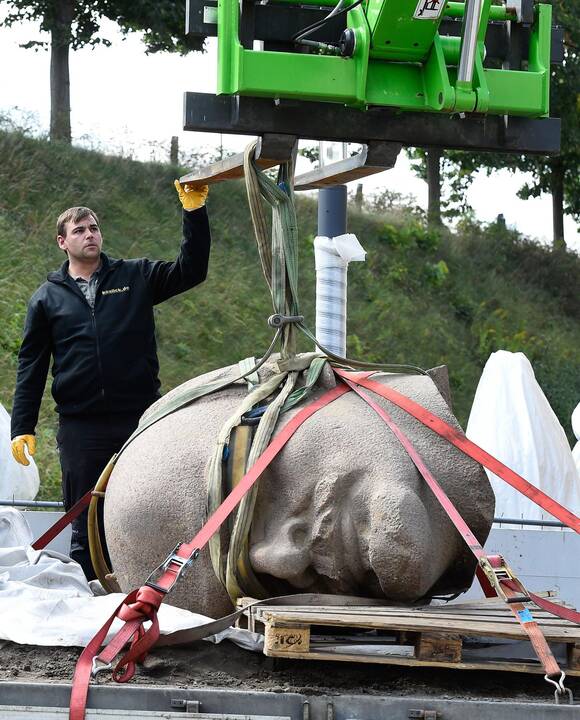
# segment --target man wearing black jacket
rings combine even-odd
[[[25,451],[32,456],[35,451],[35,430],[51,357],[53,378],[52,393],[60,419],[57,440],[61,465],[64,503],[67,510],[95,485],[101,471],[137,426],[139,418],[146,408],[160,397],[159,367],[155,341],[154,306],[205,281],[211,243],[206,205],[207,187],[195,189],[175,182],[183,208],[183,238],[179,254],[175,262],[113,259],[102,253],[102,238],[98,218],[88,207],[75,207],[65,211],[57,220],[57,242],[68,258],[59,270],[49,274],[47,280],[34,294],[29,303],[22,344],[20,350],[11,426],[13,456],[23,465],[30,464]],[[88,579],[96,577],[90,559],[87,532],[87,511],[72,523],[71,557],[80,563]]]

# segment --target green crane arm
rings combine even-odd
[[[184,128],[189,130],[260,135],[269,148],[268,160],[279,156],[279,141],[292,137],[362,143],[369,145],[367,165],[382,153],[390,157],[390,144],[500,152],[552,154],[559,151],[560,121],[549,116],[550,65],[562,61],[562,31],[552,26],[551,6],[534,0],[499,0],[505,4],[493,4],[490,0],[282,0],[187,0],[187,33],[203,39],[211,35],[218,38],[218,72],[217,95],[189,92],[185,94]]]
[[[218,63],[218,93],[339,103],[361,109],[376,106],[396,108],[404,111],[506,115],[537,118],[549,116],[549,84],[552,34],[551,5],[522,0],[528,12],[519,14],[512,6],[492,5],[490,0],[469,0],[465,3],[440,0],[316,0],[274,0],[267,5],[270,30],[260,39],[259,4],[246,0],[219,0],[217,9]],[[296,27],[309,16],[320,18],[310,29]],[[207,0],[198,0],[207,9]],[[519,56],[511,45],[517,45]]]

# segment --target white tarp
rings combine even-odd
[[[32,544],[33,540],[32,532],[26,520],[21,512],[14,508],[8,507],[2,507],[0,511],[0,548],[5,548]]]
[[[35,498],[39,488],[39,471],[31,457],[29,466],[22,466],[14,460],[11,449],[10,415],[0,403],[0,499],[12,500],[14,498],[20,500],[31,500]]]
[[[580,514],[580,477],[565,433],[535,378],[531,364],[523,353],[513,353],[502,350],[492,354],[486,363],[477,388],[466,432],[469,438],[558,502],[576,514]],[[554,518],[491,472],[487,471],[496,497],[495,517],[535,520],[554,520]]]
[[[124,598],[123,594],[95,594],[78,564],[60,553],[34,550],[28,545],[19,544],[22,540],[29,541],[30,531],[22,514],[11,508],[1,508],[0,513],[0,625],[0,638],[21,644],[52,646],[86,646]],[[159,611],[161,634],[197,627],[212,619],[163,603]],[[261,637],[246,630],[230,628],[207,639],[215,643],[228,639],[247,649],[262,650],[263,641]],[[110,630],[109,637],[122,625],[117,619]]]

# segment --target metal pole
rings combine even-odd
[[[319,190],[318,203],[318,235],[332,238],[346,233],[347,217],[347,189],[346,185],[339,185],[331,187],[325,188]]]
[[[530,520],[514,518],[496,517],[493,521],[494,524],[509,524],[536,527],[549,527],[564,528],[568,526],[558,521],[542,520]]]
[[[51,508],[60,509],[64,507],[64,503],[56,501],[44,501],[22,500],[12,499],[14,500],[0,500],[0,507],[6,506],[11,507],[40,508]]]
[[[462,33],[460,58],[457,78],[458,82],[472,83],[474,69],[479,27],[483,0],[468,0],[462,27]]]
[[[316,337],[327,349],[343,358],[346,354],[346,289],[347,269],[338,256],[330,254],[331,261],[323,271],[319,269],[317,259],[316,310]],[[333,238],[346,233],[347,215],[347,189],[345,184],[319,189],[318,204],[318,238]],[[315,244],[315,255],[318,256],[318,252]]]

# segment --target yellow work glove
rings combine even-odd
[[[34,456],[36,448],[36,439],[34,435],[19,435],[14,438],[11,443],[12,453],[15,460],[22,465],[27,466],[31,463],[30,462],[25,453],[25,447],[30,457]]]
[[[176,179],[174,184],[181,202],[184,210],[189,211],[197,209],[201,207],[205,204],[208,193],[208,186],[206,185],[193,187],[191,183],[186,183],[182,184]]]

